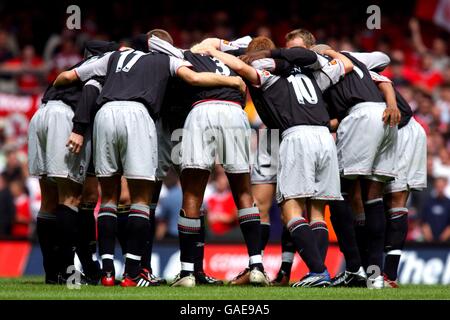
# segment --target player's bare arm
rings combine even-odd
[[[348,73],[352,71],[354,66],[351,60],[349,59],[344,55],[332,49],[328,49],[323,51],[323,54],[328,56],[334,59],[340,60],[343,63],[344,67],[345,73]]]
[[[220,51],[212,47],[203,47],[199,53],[207,54],[213,56],[217,58],[223,62],[229,67],[239,74],[241,76],[253,84],[258,85],[259,83],[259,78],[255,69],[244,62],[238,58],[234,56]]]
[[[386,82],[379,82],[378,87],[383,94],[384,95],[387,106],[383,114],[383,120],[385,124],[389,124],[391,128],[395,126],[400,122],[401,114],[398,108],[396,100],[396,95],[392,83]]]
[[[79,79],[75,71],[76,70],[69,70],[60,73],[55,80],[53,84],[55,86],[64,86],[69,85],[77,81],[79,81]]]
[[[191,49],[195,48],[197,46],[204,46],[213,47],[217,49],[220,49],[220,44],[222,40],[218,38],[207,38],[205,39],[197,45],[192,47]]]
[[[244,82],[240,77],[226,76],[221,75],[210,72],[196,72],[187,67],[180,67],[177,72],[177,76],[179,77],[191,85],[196,86],[206,87],[219,86],[223,86],[232,87],[238,89],[245,94],[246,87]]]

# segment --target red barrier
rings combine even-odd
[[[21,242],[17,241],[4,241],[0,243],[0,277],[17,277],[22,276],[23,273],[27,264],[29,255],[31,251],[31,244],[26,241]]]

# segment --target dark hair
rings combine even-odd
[[[153,29],[148,32],[147,33],[148,38],[149,38],[153,35],[159,38],[168,42],[173,45],[174,43],[173,39],[170,34],[170,33],[165,30],[161,29]]]

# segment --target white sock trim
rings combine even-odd
[[[112,260],[114,259],[114,255],[112,254],[103,254],[102,256],[101,254],[101,259],[103,260],[108,259]]]
[[[110,216],[116,218],[117,218],[117,215],[112,213],[106,212],[101,212],[103,213],[99,213],[97,217],[98,218],[106,216]]]
[[[74,211],[78,213],[79,209],[77,206],[70,205],[66,205],[67,207]]]
[[[292,263],[294,259],[294,253],[292,252],[282,252],[282,262]]]
[[[400,255],[402,254],[402,250],[398,249],[394,250],[391,250],[387,252],[387,255]]]
[[[375,203],[379,202],[383,202],[383,198],[377,198],[375,199],[369,200],[364,203],[366,205],[374,204]]]
[[[262,256],[260,255],[254,255],[249,257],[249,263],[250,265],[260,263],[262,263]]]
[[[194,263],[181,262],[181,270],[191,272],[195,271],[194,270]]]
[[[130,253],[126,253],[125,256],[126,259],[129,259],[139,261],[141,260],[141,256],[135,255]]]

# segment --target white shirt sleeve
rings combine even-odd
[[[85,86],[90,86],[88,85],[96,87],[99,91],[100,93],[102,89],[102,84],[98,81],[94,79],[91,79],[85,83]]]
[[[80,66],[74,69],[78,77],[81,81],[85,81],[95,76],[105,76],[107,72],[108,63],[111,56],[113,52],[109,52],[100,58],[96,59],[92,59],[88,61]]]
[[[171,56],[169,56],[170,62],[170,72],[172,76],[176,76],[177,74],[178,69],[184,66],[187,67],[192,67],[192,64],[189,62],[185,60]]]
[[[390,58],[384,53],[379,51],[375,51],[373,52],[348,52],[348,53],[361,62],[366,65],[366,67],[370,70],[377,68],[385,68],[390,62]]]
[[[223,52],[234,50],[241,48],[247,48],[252,39],[250,36],[245,36],[232,41],[222,40],[220,40],[220,45],[219,50]]]
[[[263,70],[255,69],[257,73],[259,80],[259,85],[254,85],[255,87],[260,88],[264,91],[270,87],[272,85],[278,80],[281,78],[272,74],[268,71],[267,70]]]
[[[274,69],[275,71],[275,63],[274,59],[270,58],[263,58],[265,59],[260,59],[256,60],[251,63],[252,67],[253,67],[260,70],[264,69],[268,71],[273,72]]]
[[[149,49],[175,57],[182,59],[184,59],[184,55],[183,50],[180,49],[175,47],[171,44],[170,43],[159,38],[153,35],[152,36],[148,42]]]
[[[322,92],[326,90],[326,89],[340,81],[345,75],[345,71],[344,64],[339,59],[334,59],[330,61],[319,70],[313,73],[316,81],[318,85]]]
[[[392,81],[388,78],[373,71],[369,71],[371,76],[372,80],[377,83],[383,82],[392,83]]]

